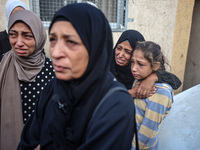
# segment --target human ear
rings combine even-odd
[[[160,62],[156,62],[153,66],[152,70],[153,68],[153,71],[157,71],[158,70],[160,66]]]

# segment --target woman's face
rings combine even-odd
[[[129,63],[131,58],[131,54],[133,50],[129,42],[127,41],[123,41],[122,43],[118,44],[115,50],[115,60],[118,65],[123,66],[127,66]]]
[[[134,50],[131,60],[131,70],[132,74],[136,80],[137,79],[140,80],[145,78],[152,73],[153,70],[150,63],[144,56],[144,55],[143,51],[139,50],[135,49],[137,50]]]
[[[85,72],[88,65],[89,59],[89,55],[87,50],[77,32],[70,22],[66,21],[59,21],[54,23],[50,31],[50,53],[55,71],[56,77],[62,80],[71,80],[80,78],[84,73]]]
[[[13,50],[18,56],[27,57],[33,53],[35,49],[36,44],[33,33],[32,32],[30,28],[25,23],[19,22],[17,23],[16,23],[10,28],[9,33],[9,40]]]

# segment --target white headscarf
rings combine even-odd
[[[8,23],[11,12],[12,14],[13,9],[19,6],[24,8],[25,10],[29,10],[28,9],[25,3],[19,0],[7,0],[7,2],[5,6],[5,10],[6,24],[6,30],[8,34]]]

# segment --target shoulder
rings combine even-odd
[[[101,120],[109,120],[112,122],[116,122],[114,121],[120,120],[121,123],[128,122],[131,124],[134,122],[135,112],[135,108],[134,104],[133,99],[124,86],[112,86],[108,91],[108,92],[114,88],[118,88],[120,89],[116,90],[107,96],[106,99],[102,98],[102,99],[95,109],[92,116],[91,122],[98,122]],[[123,90],[121,90],[121,87],[123,87]]]
[[[159,102],[163,101],[167,101],[165,102],[172,101],[173,101],[173,90],[171,86],[169,84],[165,83],[155,83],[155,87],[157,88],[157,92],[152,96],[148,98],[150,101],[161,103]]]
[[[168,93],[172,93],[173,91],[172,87],[168,84],[166,83],[155,83],[155,85],[153,85],[157,88],[157,92],[155,93],[163,94]]]
[[[133,99],[130,94],[129,94],[127,89],[122,89],[124,90],[118,89],[120,90],[116,90],[116,91],[112,93],[108,99],[109,100],[110,100],[115,103],[116,103],[125,104],[123,105],[129,104],[133,102]],[[117,88],[116,86],[115,88]]]
[[[127,112],[131,112],[131,114],[134,110],[134,106],[133,99],[126,88],[120,84],[119,84],[112,86],[108,91],[108,93],[111,92],[107,97],[103,103],[102,102],[101,108],[108,111],[118,111],[115,113],[121,113],[126,111]]]

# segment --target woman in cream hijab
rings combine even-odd
[[[6,30],[8,34],[8,25],[9,17],[17,10],[21,10],[19,9],[24,10],[28,10],[28,9],[25,3],[19,0],[8,0],[5,6],[5,10],[6,24]]]
[[[40,92],[50,79],[54,77],[54,74],[51,62],[48,58],[46,58],[43,52],[43,48],[46,40],[46,32],[42,23],[40,19],[35,14],[30,11],[26,10],[21,10],[13,14],[9,19],[8,26],[9,38],[12,48],[12,50],[6,53],[3,57],[0,63],[0,103],[1,120],[0,131],[1,131],[0,140],[1,150],[12,150],[16,149],[19,142],[20,136],[22,129],[23,125],[30,116],[34,110],[37,99],[39,96]]]

